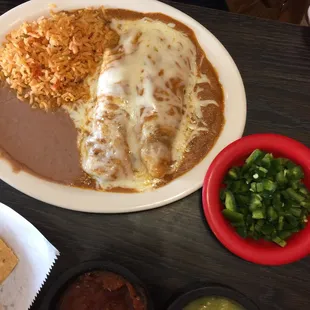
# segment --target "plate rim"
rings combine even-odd
[[[223,148],[243,135],[246,121],[247,109],[245,90],[241,75],[234,61],[231,56],[222,44],[213,34],[197,21],[188,15],[169,5],[155,0],[136,0],[131,2],[124,0],[89,0],[90,6],[96,3],[110,7],[120,7],[133,9],[135,3],[139,2],[140,7],[134,10],[141,11],[155,12],[151,9],[139,9],[143,7],[149,7],[150,1],[159,11],[176,19],[193,29],[199,41],[201,45],[206,44],[199,40],[199,37],[204,37],[215,46],[210,49],[219,49],[224,57],[223,62],[228,64],[237,84],[240,100],[239,107],[242,113],[237,118],[238,122],[232,137],[228,138],[223,145],[219,146],[219,141],[226,131],[226,123],[217,141],[205,158],[191,170],[165,186],[148,192],[131,194],[121,193],[110,193],[72,187],[51,182],[22,171],[17,174],[13,172],[10,164],[5,160],[0,160],[0,178],[9,185],[27,195],[44,202],[59,207],[76,211],[96,213],[125,213],[141,211],[161,207],[186,197],[202,187],[204,174],[214,158]],[[35,15],[39,16],[41,11],[48,11],[49,0],[34,1],[32,0],[22,4],[3,14],[0,18],[0,25],[4,25],[5,30],[0,32],[1,41],[6,33],[26,19],[31,20]],[[85,7],[85,0],[78,0],[73,3],[63,4],[61,0],[51,1],[66,10],[78,7]],[[200,168],[203,167],[203,177],[193,177],[195,173],[202,174]],[[33,10],[22,18],[20,18],[20,12],[26,12]],[[225,102],[230,98],[231,94],[226,94],[224,86]],[[212,52],[208,51],[202,46],[210,60]],[[181,187],[182,190],[175,189],[170,195],[171,189]],[[102,206],[105,202],[113,206]],[[215,68],[218,73],[218,68],[210,61]],[[219,74],[220,81],[224,75]],[[225,105],[225,115],[228,110]]]

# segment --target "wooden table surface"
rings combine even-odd
[[[180,201],[159,209],[135,214],[114,215],[83,214],[57,208],[38,201],[20,193],[4,183],[0,181],[0,201],[10,206],[31,222],[60,250],[61,255],[32,310],[38,309],[40,300],[48,288],[63,271],[79,262],[98,258],[120,263],[138,275],[149,288],[157,309],[164,309],[175,292],[193,283],[200,282],[216,282],[228,285],[249,296],[264,310],[287,310],[310,309],[310,257],[290,265],[278,267],[263,267],[246,262],[231,254],[215,239],[205,222],[202,212],[201,190]],[[264,132],[280,133],[297,139],[310,147],[310,29],[287,24],[262,20],[194,6],[170,3],[174,6],[190,15],[208,28],[224,45],[237,63],[244,80],[248,102],[248,116],[245,134]],[[0,8],[3,12],[18,4],[18,1],[0,0]]]

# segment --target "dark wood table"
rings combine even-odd
[[[180,201],[159,209],[135,214],[113,215],[84,214],[61,209],[45,204],[20,193],[4,183],[0,181],[0,201],[10,206],[35,225],[62,253],[32,310],[38,309],[40,300],[48,288],[63,271],[79,262],[98,258],[119,263],[133,271],[146,283],[149,288],[157,309],[163,309],[178,290],[197,282],[216,282],[228,285],[247,295],[263,309],[286,310],[310,309],[310,257],[290,265],[279,267],[263,267],[246,262],[231,254],[215,239],[205,222],[202,212],[201,190]],[[192,16],[215,34],[231,54],[240,69],[245,85],[248,102],[248,119],[245,134],[264,132],[280,133],[297,139],[310,147],[310,29],[237,15],[196,6],[170,3],[174,6]],[[19,1],[1,1],[0,6],[3,13]]]

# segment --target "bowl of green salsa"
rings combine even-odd
[[[213,285],[209,286],[198,288],[183,294],[176,299],[168,309],[169,310],[258,310],[258,307],[248,298],[244,295],[238,292],[231,288],[217,285]]]
[[[242,306],[231,300],[224,297],[213,296],[209,297],[202,297],[198,299],[191,302],[182,309],[186,310],[246,310]]]

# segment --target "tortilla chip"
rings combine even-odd
[[[10,248],[6,245],[2,239],[0,239],[0,283],[1,285],[8,276],[9,276],[16,266],[18,262],[18,259]]]

